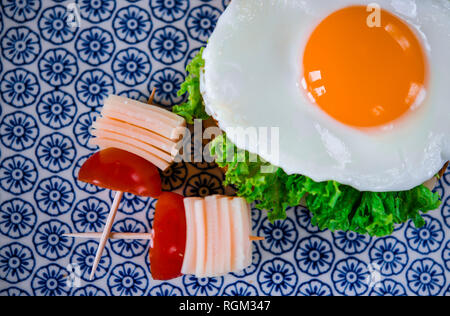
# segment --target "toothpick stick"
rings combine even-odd
[[[156,88],[153,88],[152,92],[147,102],[149,104],[153,104],[154,97],[156,92]]]
[[[149,240],[153,239],[153,235],[150,233],[138,233],[118,232],[111,232],[108,238],[116,240],[120,239],[141,240]],[[68,237],[77,238],[96,239],[101,238],[102,233],[91,232],[89,233],[78,233],[64,234],[64,236]]]
[[[117,232],[111,232],[108,238],[116,240],[120,239],[141,240],[153,240],[153,234],[149,233],[139,233]],[[102,233],[97,233],[94,232],[90,233],[74,233],[64,234],[65,237],[80,238],[92,239],[101,238]],[[250,241],[261,241],[265,239],[264,237],[254,236],[249,236]]]
[[[116,194],[108,216],[106,224],[100,239],[92,269],[90,276],[90,280],[94,279],[95,272],[101,258],[103,250],[105,246],[111,231],[112,226],[123,194],[123,192],[119,191]]]

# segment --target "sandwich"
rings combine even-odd
[[[206,47],[201,49],[187,67],[187,76],[178,94],[187,94],[187,102],[173,107],[173,111],[188,121],[214,119],[222,131],[210,144],[210,150],[218,165],[225,170],[224,185],[234,186],[237,194],[260,209],[267,210],[270,221],[283,220],[291,207],[303,204],[310,210],[313,224],[322,229],[349,231],[376,236],[392,235],[396,225],[412,220],[417,228],[425,224],[422,214],[438,208],[441,202],[433,187],[446,170],[450,156],[450,90],[447,86],[450,79],[450,57],[450,2],[445,0],[395,1],[382,0],[375,4],[366,0],[312,1],[233,0],[221,17]],[[265,129],[274,130],[271,140],[278,154],[270,153],[248,137],[239,137],[240,131]]]

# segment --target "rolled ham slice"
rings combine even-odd
[[[183,118],[169,111],[160,108],[156,106],[119,96],[113,95],[106,98],[102,111],[102,115],[117,120],[121,120],[133,125],[146,129],[154,131],[165,137],[176,141],[180,136],[178,127],[186,127],[186,122]]]
[[[252,243],[249,237],[251,234],[251,223],[250,208],[244,199],[237,197],[228,197],[216,195],[203,198],[185,198],[184,203],[186,215],[187,234],[185,254],[182,269],[182,274],[193,274],[199,277],[213,277],[223,275],[232,272],[236,272],[244,269],[250,265],[252,260]]]
[[[175,150],[176,144],[175,142],[156,133],[149,130],[143,129],[129,124],[125,122],[112,119],[105,117],[99,117],[92,125],[94,129],[99,130],[104,130],[112,132],[119,134],[126,135],[134,139],[140,140],[153,146],[163,151],[172,155],[173,151]]]
[[[100,129],[96,129],[92,131],[92,134],[98,138],[116,139],[116,140],[125,144],[128,144],[135,147],[140,148],[156,156],[169,163],[173,160],[172,155],[148,143],[138,139],[131,137],[127,135],[116,133],[108,130]]]
[[[114,138],[107,138],[97,137],[90,140],[90,143],[98,146],[101,148],[116,148],[124,150],[130,152],[143,158],[154,164],[158,168],[164,171],[171,165],[168,162],[158,157],[151,153],[146,151],[140,147],[136,147],[127,143],[124,143]]]
[[[177,146],[178,140],[183,137],[186,130],[186,122],[183,118],[171,112],[153,105],[147,104],[123,97],[112,95],[106,100],[100,116],[93,125],[93,134],[96,138],[91,138],[90,143],[98,146],[103,149],[109,147],[113,147],[128,151],[140,156],[156,165],[160,169],[164,171],[172,164],[178,151]]]

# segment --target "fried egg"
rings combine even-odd
[[[250,142],[241,137],[232,138],[237,147],[257,154],[290,174],[303,174],[317,181],[334,180],[362,191],[382,192],[408,190],[433,177],[450,157],[450,0],[381,0],[376,2],[360,0],[233,0],[219,20],[203,54],[205,65],[201,80],[201,89],[207,112],[215,118],[222,130],[232,135],[236,127],[246,128],[277,127],[279,131],[278,156],[260,149],[257,142]]]

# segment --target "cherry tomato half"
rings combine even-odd
[[[186,243],[186,222],[185,211],[183,201],[183,196],[170,192],[163,192],[159,197],[156,203],[153,225],[154,236],[153,241],[153,246],[150,250],[150,266],[153,279],[158,280],[167,280],[181,276],[181,270],[183,262]]]
[[[157,167],[148,161],[132,153],[116,148],[107,148],[94,154],[84,163],[79,172],[78,179],[81,181],[112,190],[126,192],[141,196],[158,197],[161,193],[161,179]]]

